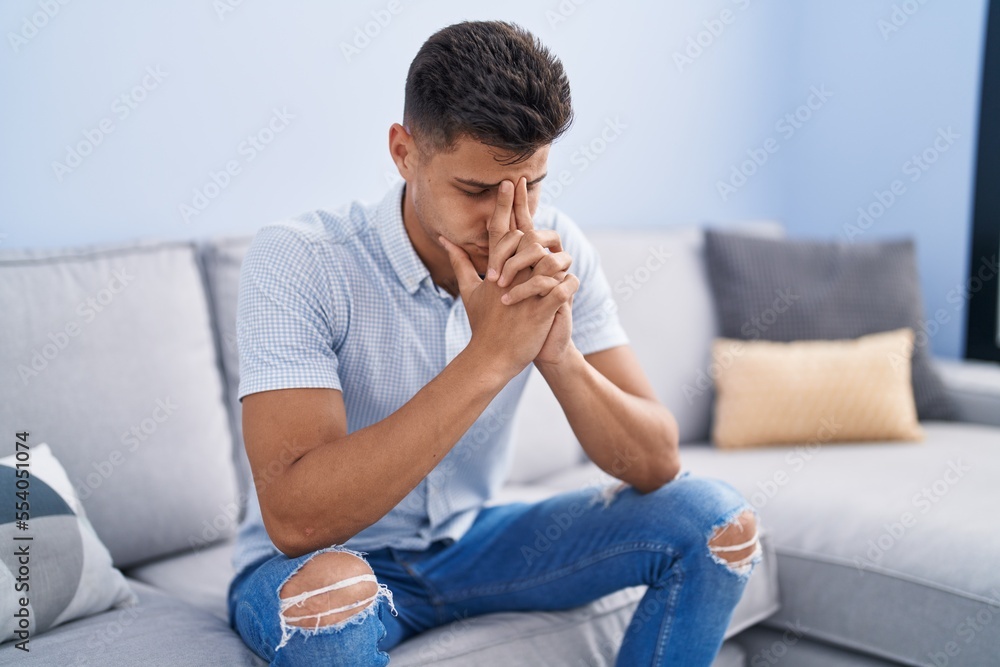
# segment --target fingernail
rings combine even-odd
[[[490,280],[495,280],[497,277],[497,272],[493,267],[489,268],[487,274],[487,278]]]
[[[505,180],[500,183],[500,192],[506,194],[510,193],[513,187],[510,181]]]
[[[509,304],[510,300],[509,294],[503,294],[501,298],[502,303],[507,304]]]

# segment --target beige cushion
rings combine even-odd
[[[912,329],[903,328],[846,340],[811,340],[791,342],[752,341],[718,338],[713,342],[713,369],[717,395],[712,437],[717,446],[727,448],[793,443],[818,443],[869,440],[923,440],[923,432],[917,418],[911,380],[911,364],[914,335]]]

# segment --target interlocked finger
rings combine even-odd
[[[533,296],[544,297],[565,282],[570,274],[565,271],[561,271],[552,276],[544,275],[534,275],[526,281],[514,287],[500,299],[507,305],[511,305]]]
[[[567,252],[561,252],[551,253],[546,249],[537,244],[533,244],[509,259],[505,264],[497,285],[504,287],[512,283],[519,272],[528,268],[532,268],[532,276],[539,275],[545,275],[552,276],[559,272],[568,270],[572,263],[572,258]]]

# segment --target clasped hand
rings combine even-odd
[[[522,177],[516,185],[506,180],[499,185],[495,210],[488,224],[489,254],[486,280],[480,279],[467,252],[441,236],[439,241],[448,253],[472,329],[472,344],[489,345],[501,353],[506,353],[515,373],[533,361],[538,365],[558,364],[572,348],[572,300],[579,286],[578,277],[568,272],[573,259],[563,249],[556,230],[534,230],[529,208],[526,179]]]

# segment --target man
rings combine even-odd
[[[238,318],[244,436],[257,490],[240,530],[229,600],[230,622],[251,648],[274,665],[386,665],[390,648],[423,631],[453,620],[498,611],[572,608],[627,586],[647,584],[646,617],[633,619],[619,652],[619,665],[710,665],[751,571],[760,558],[754,512],[729,484],[680,473],[676,420],[657,400],[611,307],[610,290],[593,249],[573,222],[554,209],[538,207],[550,144],[568,128],[572,115],[568,82],[560,62],[523,28],[501,22],[471,22],[443,28],[423,45],[407,72],[403,121],[389,130],[389,151],[404,181],[375,206],[355,204],[335,212],[318,211],[260,229],[242,266]],[[622,483],[618,487],[565,493],[541,502],[483,506],[504,482],[510,453],[511,417],[533,367],[553,390],[587,456]],[[571,517],[564,534],[543,552],[526,549],[555,517]]]

